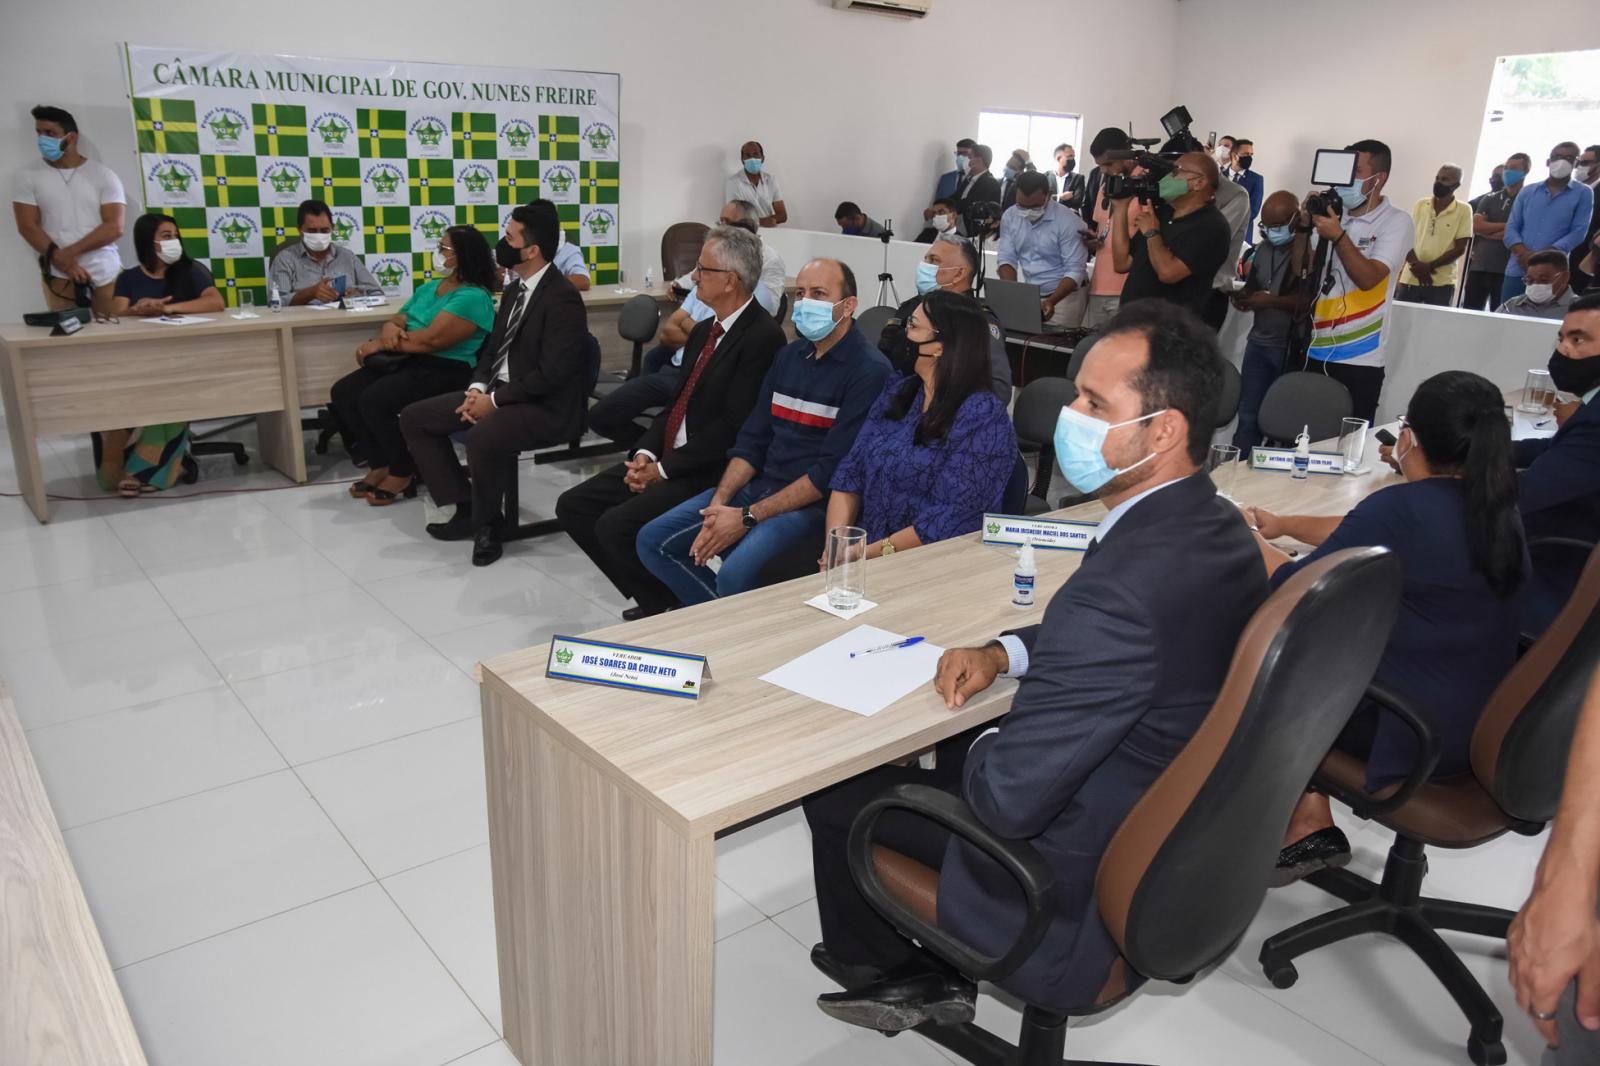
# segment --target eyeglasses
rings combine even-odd
[[[709,272],[734,272],[729,268],[719,268],[706,266],[697,262],[690,274],[701,274]]]

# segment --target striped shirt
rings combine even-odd
[[[1313,335],[1308,353],[1311,358],[1354,366],[1384,366],[1384,351],[1387,340],[1387,313],[1400,269],[1413,245],[1414,229],[1412,219],[1383,198],[1377,208],[1361,216],[1344,216],[1344,230],[1364,258],[1379,260],[1388,266],[1388,275],[1370,289],[1356,290],[1335,247],[1328,252],[1333,265],[1330,285],[1321,291],[1313,310]]]
[[[819,358],[813,343],[801,338],[777,352],[761,392],[728,457],[744,459],[756,468],[758,477],[788,483],[807,475],[820,493],[826,494],[836,466],[849,450],[891,370],[888,361],[854,325],[839,343]]]

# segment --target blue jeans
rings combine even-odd
[[[820,503],[765,519],[723,554],[720,572],[693,562],[689,552],[704,523],[699,512],[710,504],[714,490],[708,490],[647,523],[637,535],[636,547],[641,563],[685,604],[691,605],[757,588],[764,563],[809,537],[820,545],[825,519],[824,506]],[[783,488],[786,483],[759,478],[735,493],[729,502],[734,507],[748,506]]]
[[[1287,352],[1287,340],[1273,343],[1247,342],[1242,359],[1240,373],[1241,378],[1237,425],[1232,443],[1240,449],[1242,458],[1248,458],[1250,450],[1261,443],[1263,438],[1258,425],[1259,409],[1268,390],[1283,371]]]
[[[1525,294],[1526,280],[1525,275],[1512,276],[1509,272],[1505,277],[1500,296],[1500,304],[1513,298]]]

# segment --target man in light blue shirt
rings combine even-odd
[[[1030,282],[1038,285],[1041,293],[1041,313],[1046,325],[1075,326],[1081,322],[1086,306],[1087,251],[1083,241],[1084,223],[1077,213],[1053,201],[1045,175],[1027,171],[1017,178],[1017,202],[1002,215],[998,248],[999,275],[1004,280],[1017,281],[1019,272]]]
[[[591,284],[591,277],[587,263],[580,247],[567,241],[564,229],[557,238],[560,242],[552,264],[580,292],[588,290]]]
[[[1504,243],[1511,253],[1501,296],[1502,303],[1523,294],[1526,286],[1526,272],[1532,254],[1553,247],[1569,254],[1584,241],[1594,208],[1594,190],[1571,179],[1574,165],[1580,154],[1579,146],[1571,141],[1559,144],[1552,149],[1548,160],[1549,178],[1539,186],[1525,186],[1514,202],[1504,235]]]

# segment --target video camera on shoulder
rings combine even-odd
[[[1103,185],[1105,200],[1136,198],[1142,202],[1162,204],[1158,188],[1160,179],[1175,169],[1177,158],[1185,152],[1204,150],[1190,132],[1192,119],[1186,107],[1178,105],[1162,116],[1161,123],[1167,138],[1160,155],[1149,149],[1160,142],[1160,138],[1130,138],[1131,143],[1139,147],[1127,150],[1115,150],[1105,153],[1104,158],[1115,160],[1130,160],[1145,173],[1137,177],[1126,175],[1109,175]]]
[[[1324,188],[1307,198],[1307,210],[1314,217],[1331,213],[1336,218],[1342,218],[1344,211],[1343,201],[1336,190],[1337,187],[1350,185],[1355,179],[1355,171],[1358,164],[1358,152],[1346,150],[1318,149],[1315,153],[1311,183]]]

